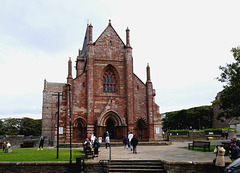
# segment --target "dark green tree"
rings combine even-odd
[[[166,113],[166,117],[162,119],[163,123],[163,130],[165,131],[169,130],[188,129],[192,128],[193,129],[199,129],[208,128],[212,127],[213,111],[212,107],[210,106],[199,106],[201,107],[196,107],[185,110],[183,110],[171,112]]]
[[[0,119],[0,135],[4,135],[5,132],[4,129],[3,121]]]
[[[36,136],[40,136],[41,134],[41,120],[36,120],[29,118],[22,118],[20,122],[19,134],[22,135],[29,136],[31,135]]]
[[[239,117],[240,115],[240,49],[239,47],[237,48],[232,48],[231,52],[233,53],[234,60],[235,61],[229,64],[228,65],[227,63],[225,67],[221,66],[219,68],[222,72],[219,78],[217,78],[220,82],[224,82],[225,83],[223,91],[221,92],[220,99],[220,108],[224,111],[220,113],[219,114],[218,118],[223,117],[229,118],[232,117]]]
[[[41,134],[41,129],[42,121],[41,119],[37,120],[36,120],[29,118],[7,118],[9,119],[0,120],[0,135],[22,135],[29,136],[31,135],[36,136],[40,136]]]
[[[20,121],[20,119],[16,118],[7,118],[9,119],[4,119],[3,124],[4,128],[3,126],[4,131],[4,135],[19,135]]]

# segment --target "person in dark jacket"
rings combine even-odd
[[[127,137],[126,136],[123,140],[124,145],[125,146],[123,147],[128,149],[128,142],[129,142]]]
[[[94,143],[94,157],[98,157],[99,149],[100,145],[97,137],[96,136]]]
[[[136,147],[138,143],[138,141],[135,135],[134,135],[131,141],[131,145],[133,146],[133,153],[137,154]]]
[[[237,145],[236,147],[235,141],[234,143],[232,140],[230,148],[231,154],[230,159],[233,161],[239,158],[240,158],[240,149]]]
[[[41,136],[38,150],[40,149],[40,147],[42,151],[43,149],[44,141],[44,137],[42,136]],[[42,147],[43,148],[41,148],[41,147]]]

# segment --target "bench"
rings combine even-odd
[[[194,147],[203,148],[204,148],[204,152],[205,152],[207,148],[210,153],[210,142],[205,141],[207,142],[203,141],[193,141],[193,143],[188,143],[188,148],[190,151],[191,147],[194,151]]]
[[[21,145],[20,143],[20,147],[23,148],[34,147],[34,142],[26,141],[24,141]]]
[[[90,159],[88,158],[94,159],[94,155],[92,149],[90,147],[86,147],[84,143],[83,146],[83,150],[85,154],[85,158],[88,159]]]

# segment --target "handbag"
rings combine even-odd
[[[214,166],[216,163],[216,157],[213,161]]]

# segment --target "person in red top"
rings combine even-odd
[[[91,137],[91,134],[88,133],[87,137],[90,141]]]

